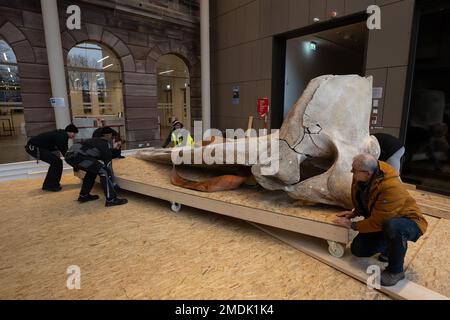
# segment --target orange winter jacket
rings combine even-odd
[[[356,229],[362,233],[378,232],[382,230],[382,226],[385,221],[397,217],[405,217],[415,221],[423,235],[426,231],[427,227],[427,222],[421,213],[416,203],[400,180],[398,173],[395,169],[385,162],[379,161],[379,172],[375,173],[369,186],[368,203],[368,215],[364,220],[356,222]],[[361,213],[357,199],[357,182],[353,180],[352,185],[352,201],[357,213]]]

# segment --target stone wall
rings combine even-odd
[[[65,58],[72,47],[79,43],[87,41],[95,41],[110,48],[120,60],[122,65],[123,97],[126,124],[128,147],[133,148],[141,144],[159,145],[157,110],[156,64],[161,54],[174,54],[183,59],[189,68],[191,80],[191,121],[201,120],[201,103],[199,25],[194,23],[191,27],[182,24],[170,23],[160,19],[153,19],[79,1],[58,1],[62,44]],[[40,1],[0,1],[0,34],[12,47],[17,57],[22,89],[22,96],[25,116],[27,135],[32,136],[55,127],[54,113],[49,103],[51,92]],[[75,3],[81,7],[82,29],[73,31],[66,29],[66,7]]]

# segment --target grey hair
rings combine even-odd
[[[372,173],[376,170],[378,166],[378,162],[376,158],[373,155],[369,154],[359,154],[353,158],[353,160],[358,166],[360,170],[368,171]]]

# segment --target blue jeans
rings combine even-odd
[[[386,269],[387,270],[393,273],[399,273],[403,271],[404,258],[407,250],[407,241],[411,241],[416,242],[422,234],[416,223],[410,219],[402,217],[398,218],[393,218],[384,222],[381,232],[365,233],[360,233],[356,236],[351,245],[351,250],[352,254],[358,257],[370,257],[377,253],[381,253],[386,254],[389,260],[389,264]]]

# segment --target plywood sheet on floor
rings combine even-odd
[[[299,202],[291,198],[284,191],[270,191],[259,188],[254,189],[247,187],[243,187],[237,190],[209,193],[186,189],[174,186],[170,182],[170,178],[171,166],[158,164],[130,157],[125,158],[114,162],[114,170],[116,175],[128,180],[139,182],[171,190],[175,190],[202,197],[254,208],[273,212],[283,215],[287,215],[321,222],[332,223],[335,214],[343,209],[334,207],[321,205],[309,206],[300,205]],[[180,169],[180,174],[185,177],[190,178],[194,177],[198,179],[204,178],[208,175],[204,169],[201,174],[191,168],[189,169]]]
[[[440,219],[415,257],[411,263],[407,271],[407,277],[411,280],[426,287],[449,297],[450,297],[450,221],[446,219]]]
[[[0,221],[0,299],[224,299],[387,299],[384,295],[373,291],[357,281],[278,241],[242,221],[193,209],[185,208],[178,214],[173,213],[166,202],[148,197],[125,193],[130,203],[124,206],[105,208],[103,200],[82,204],[75,201],[79,191],[79,180],[71,175],[63,177],[63,191],[58,193],[45,193],[40,188],[41,180],[14,181],[0,184],[0,198],[3,208]],[[81,290],[70,290],[66,289],[67,271],[69,265],[78,265],[81,269]]]
[[[435,228],[441,219],[429,216],[426,216],[425,219],[426,219],[428,223],[427,231],[422,237],[421,236],[417,242],[408,242],[408,248],[407,253],[405,257],[405,269],[407,269],[412,262],[416,257],[420,251],[423,245],[426,243],[433,232]]]

